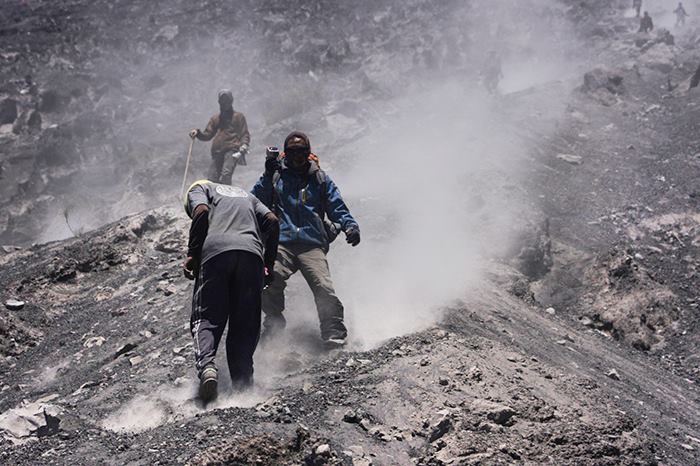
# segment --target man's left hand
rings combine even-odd
[[[199,261],[192,256],[188,256],[183,265],[183,273],[186,278],[190,280],[194,280],[198,274],[199,270]]]
[[[245,156],[248,152],[249,148],[248,145],[244,144],[240,146],[239,151],[241,154],[241,155]]]
[[[347,243],[352,245],[353,247],[358,245],[360,242],[360,231],[358,227],[351,227],[345,232],[346,236],[346,239]]]

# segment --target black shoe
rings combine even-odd
[[[200,376],[200,385],[199,392],[200,398],[205,404],[213,400],[217,397],[218,377],[218,372],[215,366],[206,366],[203,370]]]

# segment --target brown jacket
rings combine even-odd
[[[210,120],[205,130],[198,133],[197,138],[202,141],[208,141],[214,138],[211,147],[211,155],[219,155],[231,151],[235,152],[239,150],[241,146],[250,144],[250,136],[247,125],[246,119],[242,113],[234,111],[232,117],[227,118],[227,114],[216,113]]]

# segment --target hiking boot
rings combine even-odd
[[[218,377],[218,370],[212,365],[211,365],[204,368],[200,376],[200,385],[199,392],[200,398],[205,404],[215,399],[217,395]]]
[[[338,337],[331,337],[327,339],[324,340],[324,347],[327,349],[333,349],[342,347],[346,345],[346,338],[341,336],[336,336]]]

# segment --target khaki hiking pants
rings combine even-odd
[[[223,154],[212,154],[212,160],[207,178],[209,180],[216,183],[231,185],[232,180],[232,176],[238,164],[245,165],[245,163],[242,157],[238,158],[231,157],[236,151],[229,151]]]
[[[285,328],[286,322],[283,312],[285,308],[285,300],[284,291],[286,287],[286,281],[299,270],[308,284],[314,296],[315,302],[320,323],[321,337],[325,340],[332,338],[346,338],[347,330],[344,324],[344,310],[342,304],[336,295],[331,278],[326,255],[320,247],[298,244],[280,244],[274,268],[274,281],[263,291],[262,300],[262,308],[265,315],[264,326],[266,335],[273,335]]]

